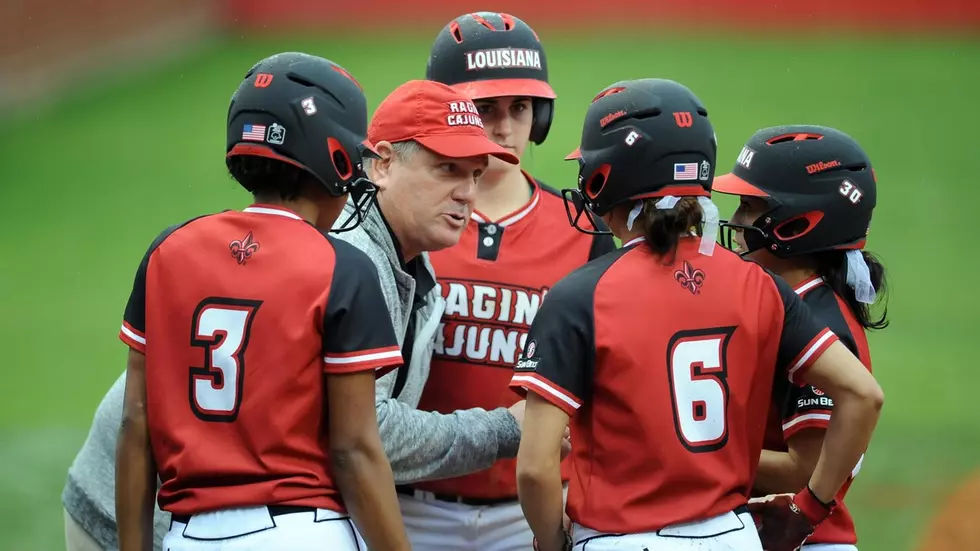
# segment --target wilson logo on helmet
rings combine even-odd
[[[676,123],[678,127],[686,128],[693,126],[693,118],[690,112],[674,112],[673,115]]]
[[[483,122],[477,108],[474,103],[467,101],[448,102],[449,112],[446,119],[449,126],[476,126],[480,128],[484,128]]]
[[[466,67],[468,71],[492,69],[527,68],[527,69],[542,70],[541,55],[539,51],[522,48],[497,48],[493,49],[478,50],[466,52]]]
[[[600,128],[604,128],[613,122],[623,117],[627,114],[625,110],[618,110],[605,116],[600,119]]]
[[[256,77],[254,86],[257,88],[265,88],[270,85],[274,78],[272,74],[264,73],[259,73]]]
[[[833,160],[829,162],[819,162],[812,164],[806,166],[806,170],[808,174],[813,174],[833,168],[840,167],[841,163],[837,160]]]

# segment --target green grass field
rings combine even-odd
[[[529,170],[557,188],[575,185],[575,164],[561,160],[576,145],[585,108],[595,93],[616,80],[652,76],[671,78],[689,85],[707,105],[720,142],[719,170],[729,169],[744,140],[759,127],[785,123],[817,123],[843,128],[865,145],[876,165],[880,200],[870,236],[870,248],[882,256],[891,274],[891,327],[871,337],[876,372],[888,398],[875,441],[849,499],[858,523],[862,551],[912,551],[935,505],[961,477],[980,464],[980,430],[969,376],[980,296],[969,281],[976,270],[973,218],[980,194],[974,186],[975,129],[980,127],[980,41],[881,39],[864,42],[821,37],[768,37],[765,42],[731,38],[704,39],[615,34],[554,36],[544,33],[554,86],[558,92],[557,119],[547,143],[524,156]],[[365,86],[372,107],[403,80],[422,77],[431,33],[412,38],[366,39],[216,40],[182,61],[119,77],[96,88],[61,98],[46,110],[9,116],[0,133],[0,299],[3,371],[0,405],[0,549],[23,551],[64,549],[60,497],[67,467],[84,438],[98,400],[124,367],[125,347],[115,338],[136,267],[149,242],[164,227],[203,212],[247,205],[249,197],[226,175],[222,161],[227,100],[252,62],[280,50],[302,50],[332,58],[347,67]],[[735,207],[729,198],[716,199],[725,214]]]

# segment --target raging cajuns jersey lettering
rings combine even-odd
[[[528,329],[548,292],[548,288],[537,289],[484,281],[455,279],[442,281],[441,290],[446,302],[446,307],[434,354],[439,359],[511,369],[525,345]]]

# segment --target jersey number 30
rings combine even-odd
[[[242,399],[245,370],[245,353],[248,346],[252,323],[262,301],[212,297],[204,300],[197,305],[192,324],[191,345],[204,349],[203,367],[191,367],[189,377],[189,392],[191,408],[197,417],[205,421],[220,422],[230,422],[236,419]]]
[[[676,333],[669,342],[667,362],[674,422],[677,434],[683,445],[693,453],[711,452],[720,449],[728,442],[728,412],[729,390],[727,380],[727,347],[734,328],[716,328],[703,330],[683,331]]]

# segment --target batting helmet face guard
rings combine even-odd
[[[618,82],[606,88],[595,97],[586,114],[580,147],[565,158],[579,161],[578,189],[562,189],[570,224],[587,234],[610,233],[584,228],[579,223],[583,213],[594,228],[598,227],[592,215],[604,216],[617,205],[632,200],[671,196],[709,197],[717,149],[715,134],[704,106],[690,90],[677,82],[661,79],[641,79]]]
[[[713,190],[720,193],[759,198],[765,202],[767,210],[748,225],[723,220],[723,245],[744,255],[763,248],[782,258],[838,249],[845,250],[864,249],[876,200],[876,182],[870,159],[855,140],[841,131],[823,126],[795,125],[767,128],[757,131],[743,147],[730,174],[721,175],[713,181]],[[741,231],[746,247],[742,251],[734,242],[734,233]]]
[[[339,197],[349,193],[357,206],[354,213],[334,231],[347,231],[359,225],[365,212],[374,202],[377,187],[367,179],[363,169],[363,155],[375,153],[366,139],[368,119],[366,99],[359,85],[347,71],[332,61],[303,53],[288,52],[277,54],[262,60],[251,68],[231,99],[227,121],[227,137],[226,158],[242,155],[261,156],[293,165],[315,177],[332,196]]]
[[[426,79],[447,84],[471,99],[511,96],[528,97],[532,99],[533,119],[529,140],[540,145],[547,137],[553,118],[555,93],[548,82],[548,69],[544,49],[537,35],[525,22],[509,14],[490,12],[480,12],[460,16],[442,28],[433,45],[426,68]]]

